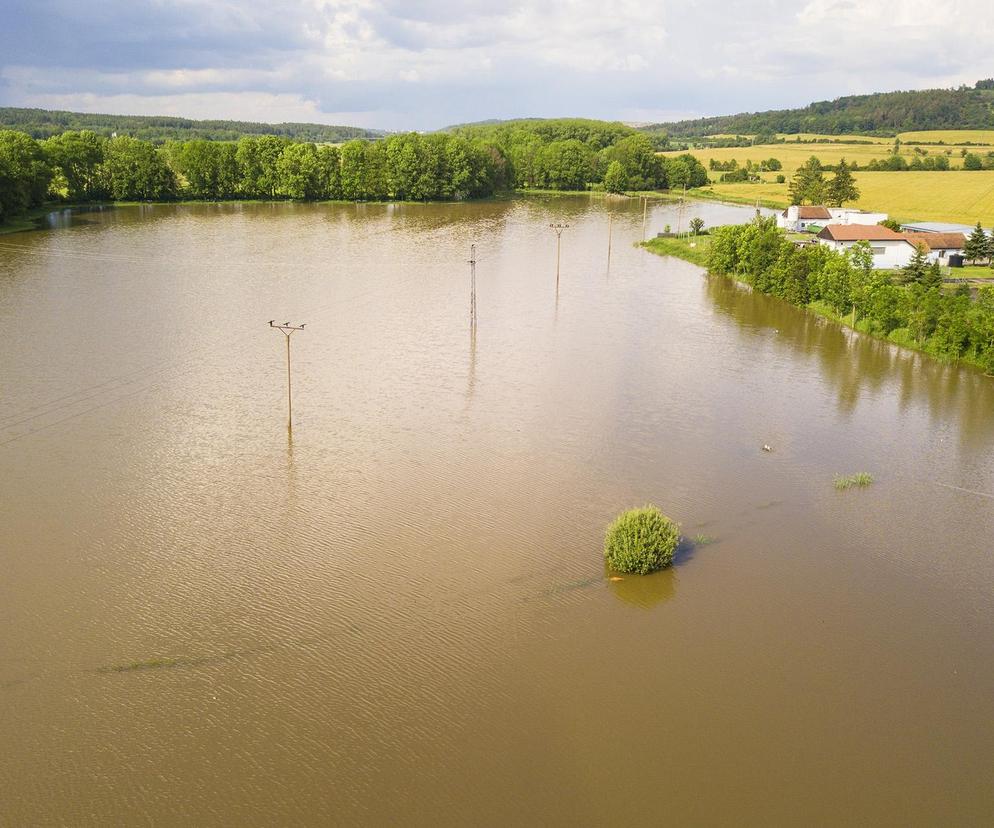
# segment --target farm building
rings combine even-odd
[[[838,251],[848,250],[858,242],[865,241],[869,243],[873,254],[874,267],[880,269],[895,269],[903,267],[908,263],[916,249],[914,243],[905,236],[881,225],[863,225],[853,224],[845,225],[829,224],[817,234],[818,243]]]
[[[915,245],[924,244],[928,251],[929,262],[947,263],[949,254],[962,254],[966,241],[966,236],[961,232],[930,232],[926,233],[906,232],[904,236]]]
[[[913,233],[960,233],[968,237],[973,231],[975,227],[967,225],[950,223],[934,222],[916,222],[914,223],[902,224],[902,230]]]
[[[886,213],[873,213],[850,208],[817,206],[805,206],[793,205],[777,216],[778,227],[795,232],[816,231],[829,224],[844,225],[875,225],[889,217]]]

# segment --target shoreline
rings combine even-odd
[[[854,325],[822,302],[810,302],[804,305],[797,305],[775,296],[763,294],[794,307],[835,323],[842,327],[902,349],[916,352],[941,364],[963,366],[976,370],[986,377],[994,377],[994,373],[989,375],[980,364],[968,358],[945,358],[926,350],[913,341],[902,337],[881,336],[870,331],[861,318]],[[707,241],[709,237],[705,236],[687,237],[654,238],[636,244],[652,254],[662,256],[673,256],[701,268],[705,274],[727,279],[754,289],[748,281],[738,276],[711,271],[707,266]],[[689,246],[692,238],[698,240],[695,247]]]
[[[342,199],[300,200],[285,198],[257,199],[245,199],[237,198],[213,200],[192,198],[186,199],[181,198],[159,201],[134,201],[52,202],[25,211],[0,224],[0,235],[44,229],[37,224],[48,215],[63,210],[87,210],[150,205],[220,205],[243,204],[320,204],[375,205],[398,204],[406,205],[482,203],[509,200],[520,197],[543,196],[575,197],[582,196],[623,201],[647,197],[661,201],[679,202],[683,194],[669,191],[633,191],[620,194],[599,190],[516,189],[483,198],[461,200],[436,200],[418,201],[391,199],[358,201]]]

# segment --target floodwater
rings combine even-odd
[[[569,197],[451,205],[193,205],[137,207],[59,217],[51,229],[0,238],[0,825],[531,825],[740,824],[979,825],[994,822],[994,380],[865,338],[690,266],[633,248],[643,229],[638,203]],[[686,537],[673,570],[610,582],[602,564],[603,528],[621,509],[650,502],[681,522]],[[294,429],[286,431],[285,342],[268,320],[307,325],[292,337]],[[701,203],[693,210],[710,224],[748,218],[748,210]],[[478,332],[469,331],[470,244],[477,244]],[[835,491],[832,477],[863,470],[877,478],[867,490]],[[676,206],[651,210],[650,233],[678,223]],[[566,222],[557,300],[553,222]],[[613,253],[607,264],[608,215],[613,214]]]

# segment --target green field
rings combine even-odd
[[[994,171],[953,171],[947,172],[857,172],[855,178],[862,195],[856,206],[863,209],[886,212],[899,221],[943,221],[973,225],[979,220],[986,226],[994,225]],[[699,195],[750,204],[759,202],[772,207],[788,207],[787,184],[763,183],[714,184],[698,191]]]

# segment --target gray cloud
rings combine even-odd
[[[264,117],[269,120],[350,121],[361,125],[421,129],[481,118],[567,114],[645,120],[791,106],[852,93],[955,84],[994,74],[994,61],[987,46],[994,38],[994,21],[982,0],[908,0],[897,6],[877,0],[744,0],[736,3],[700,0],[691,7],[673,0],[573,0],[563,3],[426,0],[309,0],[284,5],[258,0],[104,0],[93,5],[61,0],[8,0],[0,40],[0,103],[107,111],[185,114],[194,117]]]

